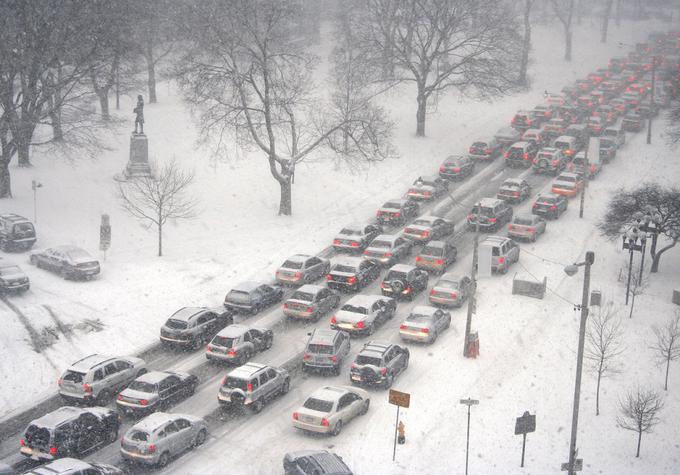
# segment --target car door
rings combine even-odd
[[[273,289],[267,285],[261,285],[254,290],[251,296],[251,301],[255,304],[259,303],[262,305],[267,305],[272,303],[274,294]]]
[[[256,351],[262,351],[265,345],[264,342],[264,334],[256,329],[250,329],[247,334],[250,340],[254,346]]]
[[[444,327],[444,323],[443,312],[441,309],[436,309],[438,310],[434,312],[433,317],[433,324],[436,331],[438,333],[442,331]]]
[[[181,379],[175,375],[169,375],[164,379],[165,387],[167,391],[168,398],[172,398],[182,391]]]
[[[87,412],[80,415],[77,420],[70,424],[75,436],[77,437],[77,450],[79,454],[81,454],[99,445],[105,436],[103,433],[100,421],[95,415]]]
[[[133,365],[127,361],[123,360],[116,360],[115,364],[120,374],[120,384],[118,388],[119,390],[135,379],[136,375],[133,369]]]
[[[313,278],[320,277],[322,272],[322,261],[316,257],[312,257],[308,259],[305,265],[305,268],[308,274]]]
[[[266,398],[266,399],[270,398],[275,388],[275,382],[268,373],[266,370],[259,375],[259,391],[262,397]]]
[[[174,456],[180,453],[184,450],[184,442],[180,438],[179,429],[174,420],[167,423],[162,432],[164,434],[162,447],[159,448],[161,452],[166,450],[173,456]]]
[[[331,306],[330,297],[330,291],[324,288],[319,291],[316,296],[315,299],[317,303],[319,311],[322,314],[330,310],[330,304]]]
[[[351,403],[350,393],[346,393],[340,397],[337,404],[337,410],[338,418],[343,420],[345,423],[352,419],[354,416]]]
[[[381,301],[377,301],[372,304],[369,314],[372,320],[372,323],[377,323],[383,321],[385,318],[384,311],[384,307]]]
[[[270,396],[276,395],[278,393],[281,386],[283,382],[283,376],[279,373],[273,369],[269,368],[266,372],[268,377],[271,390],[270,392]]]
[[[103,370],[104,376],[104,382],[107,389],[111,389],[115,391],[118,388],[123,384],[124,374],[120,372],[116,366],[115,362],[110,362],[104,366]]]

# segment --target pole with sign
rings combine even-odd
[[[521,463],[520,467],[524,467],[525,446],[526,442],[526,434],[529,433],[534,432],[536,427],[536,416],[531,414],[527,411],[520,417],[516,418],[515,435],[523,435],[523,443],[522,448]]]
[[[466,451],[465,474],[468,475],[468,457],[469,447],[470,425],[470,406],[479,404],[479,400],[475,400],[470,398],[467,399],[461,399],[460,404],[467,405],[467,428],[466,447]]]
[[[109,249],[111,241],[111,229],[109,215],[104,213],[101,217],[100,232],[100,250],[104,252],[104,259],[105,261],[106,251]]]
[[[399,417],[400,407],[409,408],[410,404],[410,393],[405,393],[390,389],[388,402],[392,404],[397,406],[397,413],[396,417],[394,438],[393,457],[394,462],[396,455],[396,450],[397,440],[399,425]]]

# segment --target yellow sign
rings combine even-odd
[[[389,403],[395,405],[402,407],[409,408],[410,402],[410,393],[405,393],[390,389],[389,394]]]

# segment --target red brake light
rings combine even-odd
[[[19,444],[20,442],[20,446],[25,446],[25,441],[24,439],[20,439]]]
[[[228,352],[228,355],[231,356],[236,356],[236,350],[232,349],[231,348]]]
[[[50,447],[49,451],[52,456],[53,454],[53,456],[57,454],[57,448],[55,447]]]
[[[504,157],[507,158],[508,158],[509,154],[509,152],[507,151],[505,152],[504,153]]]
[[[468,214],[467,216],[467,220],[471,220],[475,218],[475,215],[473,214]]]
[[[294,277],[297,279],[301,278],[302,275],[301,272],[295,272]]]
[[[330,320],[331,325],[332,324],[336,324],[337,322],[336,316],[332,316]]]
[[[555,205],[551,205],[549,208],[550,211],[554,211],[557,210],[557,206]]]
[[[497,219],[495,218],[489,218],[488,221],[490,223],[496,223]]]
[[[513,225],[512,224],[508,224],[508,230],[512,230],[513,229]]]
[[[356,327],[360,329],[364,328],[364,324],[365,325],[363,321],[359,321],[356,325]]]
[[[331,274],[327,274],[326,276],[326,280],[329,281],[330,281],[334,278],[333,277]],[[285,305],[284,303],[284,309],[285,307],[286,303]]]
[[[357,282],[357,278],[353,276],[347,279],[347,283],[350,284],[355,284]]]
[[[289,307],[288,303],[284,303],[283,306],[284,309],[287,309]]]
[[[498,262],[499,264],[503,264],[505,262],[505,258],[501,256],[501,257],[498,258]]]
[[[155,444],[150,444],[147,449],[147,452],[151,454],[156,452],[156,448]]]
[[[322,418],[321,423],[322,426],[327,427],[329,426],[329,422],[328,419],[324,418]]]
[[[535,232],[536,230],[536,228],[534,227],[529,227],[526,229],[530,232]]]
[[[222,379],[221,384],[223,387],[226,383],[226,376]]]
[[[552,166],[557,166],[559,162],[557,161],[559,160],[552,160]]]
[[[446,166],[442,165],[439,170],[441,171],[439,172],[443,172],[445,171],[445,167]]]
[[[457,293],[453,292],[451,292],[450,295],[450,297],[455,299],[456,297],[457,299]]]
[[[332,355],[331,357],[330,355],[330,360],[334,362],[337,362],[337,357],[336,355]]]
[[[534,203],[532,206],[533,209],[534,207],[534,209],[538,207],[538,203]]]
[[[297,412],[293,412],[292,417],[294,420],[298,420],[299,418],[299,413]]]
[[[84,385],[83,383],[83,388],[84,392],[91,394],[92,392],[92,388],[89,384],[85,383]]]
[[[60,387],[63,383],[63,379],[59,378],[58,380],[58,384]]]
[[[253,388],[252,383],[247,383],[247,390],[248,392],[252,392]]]
[[[306,313],[311,313],[313,312],[313,308],[311,307],[307,307],[306,309]]]
[[[143,407],[144,406],[148,405],[148,400],[144,399],[142,399],[141,401],[140,399],[140,403]]]
[[[451,169],[453,170],[452,171],[457,173],[461,171],[461,168],[459,167],[455,167]]]
[[[400,330],[407,330],[409,327],[407,325],[403,324],[400,325]]]
[[[442,259],[438,259],[434,262],[438,265],[442,265],[444,264],[444,260]]]
[[[475,149],[472,147],[469,148],[469,153],[474,153]]]
[[[394,215],[392,216],[397,217],[401,217],[401,213],[400,212],[396,212],[392,214]]]
[[[382,367],[381,366],[380,371],[383,376],[386,375],[387,371],[387,368],[386,367]]]
[[[305,353],[303,357],[303,360],[309,360],[311,359],[311,355]]]
[[[359,247],[360,243],[355,241],[352,241],[350,244],[351,247]]]
[[[429,334],[429,328],[421,328],[420,331],[422,333]]]
[[[524,153],[523,156],[524,160],[528,160],[529,159],[529,155],[528,153]]]
[[[428,237],[430,235],[430,231],[428,230],[426,230],[421,233],[422,238],[423,237]]]
[[[123,397],[120,393],[117,397],[117,400],[122,400],[123,398]]]
[[[486,149],[483,151],[487,154],[491,154],[492,153],[492,149]]]
[[[337,239],[334,239],[333,242],[334,245],[338,245],[341,244],[341,241]]]
[[[385,257],[392,257],[392,253],[390,252],[386,252],[382,255]]]
[[[416,262],[421,262],[423,260],[421,256],[416,256]]]

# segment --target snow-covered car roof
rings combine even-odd
[[[161,426],[170,421],[174,420],[179,417],[184,417],[177,414],[172,414],[161,412],[154,412],[143,419],[134,425],[130,430],[138,430],[150,433],[153,432]],[[195,419],[192,415],[191,420]]]
[[[397,264],[393,266],[388,270],[388,273],[392,271],[398,272],[407,273],[414,269],[416,269],[416,267],[411,265],[405,264]]]
[[[83,408],[71,406],[65,406],[59,408],[32,421],[30,425],[35,425],[43,427],[54,427],[66,421],[74,420],[84,413],[92,413],[100,417],[115,412],[107,408],[101,407]]]
[[[381,234],[376,237],[372,242],[372,243],[376,241],[386,241],[392,243],[397,239],[400,237],[397,235]],[[369,247],[373,246],[371,244]]]
[[[492,208],[498,204],[501,200],[494,198],[482,198],[481,200],[476,203],[473,207],[479,206],[484,207],[490,207]]]
[[[221,330],[217,335],[217,336],[221,337],[234,338],[238,337],[242,335],[253,328],[249,326],[240,324],[231,324]]]
[[[172,314],[170,318],[174,320],[187,321],[193,316],[206,310],[206,307],[184,307]]]
[[[358,267],[361,263],[366,261],[362,257],[346,256],[342,256],[333,260],[333,265],[330,271],[332,271],[334,267],[338,265],[342,265],[350,267]]]
[[[502,186],[521,186],[525,181],[525,180],[518,178],[507,178],[502,184]]]
[[[243,365],[235,369],[228,373],[228,377],[243,379],[247,379],[251,377],[255,373],[267,367],[268,366],[263,364],[252,362],[248,362]]]
[[[157,384],[163,380],[167,377],[173,375],[183,378],[188,376],[188,374],[184,373],[169,371],[150,371],[137,378],[136,381],[151,384]]]
[[[438,309],[434,307],[430,306],[420,305],[413,308],[410,313],[413,314],[419,315],[430,316],[434,315],[437,311]]]
[[[296,289],[294,293],[299,292],[309,293],[315,295],[320,291],[326,288],[323,286],[311,284],[306,284]]]
[[[304,263],[305,261],[311,257],[310,255],[298,254],[297,254],[285,259],[288,261]]]
[[[232,288],[232,290],[242,292],[246,292],[248,293],[254,290],[262,284],[257,282],[251,281],[245,281],[247,282],[242,282],[236,285]]]
[[[366,295],[360,294],[362,295],[356,295],[349,299],[344,305],[350,305],[354,306],[370,308],[373,303],[379,300],[389,300],[389,298],[384,296],[376,295]]]

